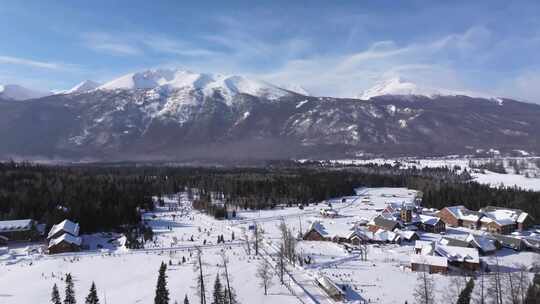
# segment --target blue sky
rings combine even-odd
[[[426,86],[478,92],[540,103],[540,1],[383,1],[161,1],[33,1],[3,0],[0,5],[0,83],[16,83],[40,89],[66,89],[86,79],[104,82],[126,73],[149,68],[174,67],[196,71],[246,75],[280,84],[300,84],[315,95],[354,96],[381,79],[396,76]]]

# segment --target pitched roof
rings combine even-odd
[[[449,246],[437,244],[435,247],[435,252],[441,256],[446,257],[449,261],[458,262],[463,262],[474,263],[476,264],[480,262],[478,250],[475,248],[468,248],[453,246]]]
[[[56,234],[61,231],[63,231],[70,234],[74,236],[78,236],[79,232],[79,224],[66,219],[60,223],[53,226],[50,231],[48,235],[48,238],[50,238]]]
[[[27,231],[31,229],[32,227],[33,221],[30,219],[26,219],[22,220],[16,220],[0,221],[0,233],[5,232]]]
[[[419,235],[414,231],[408,230],[404,230],[396,229],[393,231],[402,237],[402,238],[406,240],[410,240],[412,238],[416,235]]]
[[[455,218],[463,220],[472,221],[477,221],[482,217],[482,213],[477,211],[473,211],[468,209],[462,205],[459,205],[455,206],[445,207],[449,212],[453,214]]]
[[[440,244],[448,246],[452,246],[463,247],[465,248],[470,246],[469,242],[464,239],[460,239],[453,237],[449,237],[445,236],[447,237],[442,237],[439,242]]]
[[[488,223],[493,221],[502,226],[507,225],[511,225],[517,223],[522,223],[526,219],[528,215],[527,213],[517,209],[512,209],[492,206],[488,206],[481,209],[485,216],[481,221]]]
[[[491,252],[496,250],[496,248],[493,241],[488,239],[485,237],[477,235],[471,234],[469,234],[466,240],[472,245],[477,248],[482,250],[484,252]]]
[[[448,267],[448,262],[447,258],[438,256],[426,255],[420,255],[415,254],[411,255],[411,263],[423,265],[437,266],[440,267]]]
[[[50,240],[49,244],[49,248],[62,242],[62,241],[79,246],[82,244],[82,240],[81,237],[76,237],[67,233],[65,233],[60,236],[56,238]]]
[[[381,216],[378,216],[373,219],[374,226],[375,225],[384,229],[387,230],[391,231],[395,229],[397,225],[398,226],[399,226],[399,222],[393,220],[387,219]]]
[[[378,231],[373,234],[373,238],[372,239],[376,241],[389,242],[395,242],[399,240],[400,238],[400,236],[398,234],[391,231],[383,230],[384,229],[379,229]]]
[[[319,221],[314,221],[310,226],[309,231],[313,230],[320,234],[322,237],[327,238],[339,237],[348,238],[352,237],[356,232],[353,226],[335,225],[325,225]]]
[[[491,239],[496,240],[503,244],[503,245],[508,246],[515,248],[518,248],[522,246],[523,240],[519,238],[498,234],[492,234],[488,237]]]
[[[438,217],[431,216],[420,214],[418,216],[420,222],[426,225],[428,225],[435,226],[440,220],[440,218]]]

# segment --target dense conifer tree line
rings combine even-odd
[[[535,208],[540,202],[540,193],[513,188],[493,188],[470,181],[470,176],[466,173],[457,174],[455,168],[421,169],[414,168],[402,170],[390,165],[378,166],[372,165],[357,167],[337,167],[318,163],[314,164],[280,163],[258,168],[204,168],[124,165],[45,166],[22,163],[0,163],[0,219],[31,218],[51,225],[65,218],[77,221],[81,224],[82,233],[115,229],[125,226],[137,225],[140,220],[138,209],[152,209],[152,196],[162,196],[187,190],[190,195],[197,198],[196,207],[209,210],[218,217],[225,216],[225,208],[254,209],[274,208],[278,204],[294,205],[312,203],[333,197],[353,194],[353,188],[364,186],[383,187],[407,187],[423,191],[423,206],[439,208],[453,204],[462,204],[472,209],[478,209],[489,204],[522,209],[528,212],[536,219],[540,219],[540,208]],[[211,200],[217,194],[225,206],[213,206]]]

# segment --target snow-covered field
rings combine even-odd
[[[459,167],[460,171],[467,169],[475,181],[484,184],[488,184],[494,187],[504,186],[509,187],[517,186],[527,190],[540,191],[540,168],[536,166],[537,157],[518,157],[498,159],[504,163],[508,172],[505,174],[493,172],[486,170],[475,170],[470,167],[470,162],[481,163],[486,163],[495,159],[485,158],[452,158],[440,158],[426,159],[410,158],[388,159],[379,158],[375,159],[352,159],[334,160],[330,162],[344,165],[383,164],[389,164],[393,165],[397,162],[401,163],[401,168],[410,168],[414,166],[418,168],[426,167],[431,168],[444,167],[451,168]],[[510,161],[524,163],[527,169],[517,174],[509,164]],[[531,173],[532,177],[525,176],[526,172]]]
[[[191,303],[198,303],[195,295],[194,246],[201,246],[205,265],[206,283],[210,295],[216,274],[224,270],[219,266],[222,250],[229,256],[229,265],[233,280],[232,284],[242,303],[335,303],[313,282],[321,273],[326,275],[338,284],[347,286],[347,303],[414,303],[413,292],[418,274],[409,270],[410,258],[413,253],[413,244],[369,245],[367,261],[363,261],[358,253],[346,251],[342,245],[330,242],[300,241],[297,246],[297,252],[312,259],[312,264],[288,268],[292,276],[286,278],[295,294],[275,280],[266,297],[255,274],[260,259],[271,260],[280,241],[278,225],[283,221],[297,234],[305,232],[314,220],[339,229],[349,229],[353,223],[374,217],[389,202],[415,203],[416,191],[404,188],[362,188],[355,191],[359,194],[334,199],[304,208],[293,207],[258,211],[239,211],[237,219],[220,221],[192,209],[187,196],[165,198],[166,206],[144,216],[146,222],[153,227],[156,237],[141,250],[129,250],[122,246],[122,238],[112,247],[73,254],[49,256],[24,247],[9,251],[12,255],[0,253],[0,303],[47,303],[54,282],[63,290],[64,284],[62,279],[67,272],[74,276],[78,302],[82,303],[93,280],[103,303],[149,303],[153,301],[159,265],[163,262],[172,264],[167,271],[168,285],[172,299],[181,302],[187,293]],[[537,253],[502,250],[497,252],[497,258],[490,256],[480,258],[489,265],[497,263],[512,271],[518,263],[529,265],[539,258]],[[244,238],[253,222],[257,222],[264,231],[265,243],[261,257],[248,256]],[[446,302],[445,293],[448,289],[452,275],[434,274],[439,303]],[[334,218],[321,217],[319,210],[330,202],[339,215]],[[84,236],[96,249],[100,235]],[[462,228],[448,230],[447,235],[467,233]],[[441,235],[424,233],[422,239],[439,239]],[[216,244],[218,235],[224,235],[225,244]],[[179,201],[179,207],[169,212],[168,207]]]
[[[55,282],[61,290],[65,285],[62,280],[66,273],[71,273],[74,278],[78,302],[82,303],[93,280],[96,284],[101,300],[107,303],[152,303],[160,263],[172,261],[173,265],[168,267],[167,276],[171,299],[181,301],[186,293],[193,303],[197,302],[195,296],[195,276],[192,263],[193,259],[190,255],[194,250],[165,250],[148,253],[119,254],[103,255],[85,255],[77,257],[43,258],[28,262],[24,262],[2,267],[0,274],[0,303],[48,303],[51,288]],[[239,300],[243,303],[298,303],[297,299],[284,288],[278,285],[271,288],[269,296],[264,296],[255,277],[257,258],[247,257],[243,248],[233,247],[225,249],[230,261],[230,272],[233,278],[233,285],[238,294]],[[216,266],[220,259],[219,253],[221,248],[204,249],[205,272],[209,289],[212,290],[215,275],[222,272],[221,268]],[[182,261],[182,257],[186,257],[187,263],[177,265]]]

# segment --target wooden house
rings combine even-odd
[[[49,254],[53,254],[69,252],[73,252],[80,251],[82,241],[80,237],[75,237],[69,234],[64,234],[60,236],[51,240],[49,244],[48,249]]]
[[[0,221],[0,244],[6,244],[10,242],[24,241],[28,241],[35,240],[39,237],[39,233],[36,228],[36,225],[34,221],[30,219],[25,219],[23,220],[16,220]]]
[[[411,270],[414,271],[434,273],[442,273],[444,274],[448,272],[448,260],[444,257],[437,256],[431,255],[420,255],[416,254],[411,256]]]

